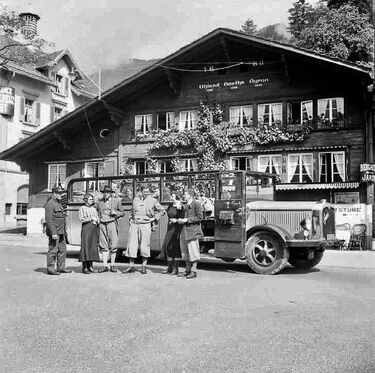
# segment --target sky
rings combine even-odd
[[[148,59],[165,57],[180,48],[219,27],[224,27],[238,30],[246,19],[251,18],[260,27],[279,22],[287,22],[288,10],[295,0],[62,0],[31,0],[32,10],[41,17],[38,23],[39,34],[44,39],[54,42],[56,49],[69,49],[77,65],[84,71],[90,73],[101,67],[108,68],[117,66],[131,58]],[[26,11],[30,0],[0,0],[1,3],[18,12]],[[310,3],[314,3],[318,0],[311,0]]]

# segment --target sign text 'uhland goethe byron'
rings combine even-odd
[[[232,89],[234,90],[239,88],[240,87],[250,86],[251,87],[260,87],[269,82],[269,78],[252,78],[248,80],[235,80],[219,82],[205,83],[199,84],[198,87],[199,89],[208,91],[212,91],[216,89],[222,89],[220,88],[228,89]]]

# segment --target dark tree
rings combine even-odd
[[[309,3],[304,0],[299,0],[293,3],[293,7],[289,9],[289,18],[288,16],[289,24],[289,30],[294,37],[298,39],[302,31],[307,27],[313,22],[314,14],[314,8]]]
[[[51,46],[52,44],[38,37],[37,35],[32,37],[25,36],[22,31],[24,23],[17,13],[9,9],[0,3],[0,66],[6,66],[9,62],[22,63],[33,63],[39,60],[43,47]]]
[[[321,4],[316,7],[319,16],[315,15],[312,22],[299,33],[297,40],[297,46],[313,50],[320,53],[354,62],[370,62],[372,59],[372,44],[373,30],[366,14],[360,13],[357,7],[348,4],[335,8],[330,9]]]
[[[252,19],[248,18],[241,26],[241,27],[240,31],[245,33],[249,35],[254,35],[257,29],[257,26]]]
[[[336,9],[344,5],[351,5],[357,7],[360,13],[367,14],[370,20],[372,16],[372,0],[328,0],[327,3],[327,7],[331,9]]]

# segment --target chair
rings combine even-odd
[[[364,224],[356,224],[352,227],[350,239],[348,247],[348,250],[363,250],[365,246],[365,241],[366,235],[365,237],[366,229],[366,225]]]

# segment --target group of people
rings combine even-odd
[[[147,262],[150,255],[150,243],[152,231],[156,230],[161,217],[166,213],[168,217],[167,231],[163,242],[161,256],[167,259],[167,267],[163,274],[177,275],[191,279],[197,277],[197,264],[200,258],[199,239],[203,234],[201,224],[203,217],[203,205],[195,199],[195,192],[191,189],[186,189],[182,194],[174,191],[171,195],[171,201],[166,210],[155,197],[151,196],[149,186],[142,186],[140,194],[133,199],[129,219],[129,230],[127,246],[125,254],[129,259],[129,266],[121,272],[127,274],[136,273],[135,262],[139,251],[142,258],[141,274],[147,274]],[[110,186],[105,186],[102,192],[103,197],[96,202],[93,195],[88,193],[83,196],[84,205],[79,208],[79,219],[82,225],[81,234],[81,247],[78,260],[82,263],[82,273],[87,274],[96,272],[92,263],[100,261],[99,252],[101,253],[103,265],[97,272],[118,272],[115,263],[119,237],[119,221],[125,214],[120,198],[117,198]],[[65,267],[66,249],[66,212],[61,203],[65,191],[60,185],[52,188],[53,196],[45,205],[46,232],[49,239],[49,244],[47,256],[47,273],[51,275],[57,275],[72,272]],[[179,274],[179,260],[186,261],[185,273]]]

